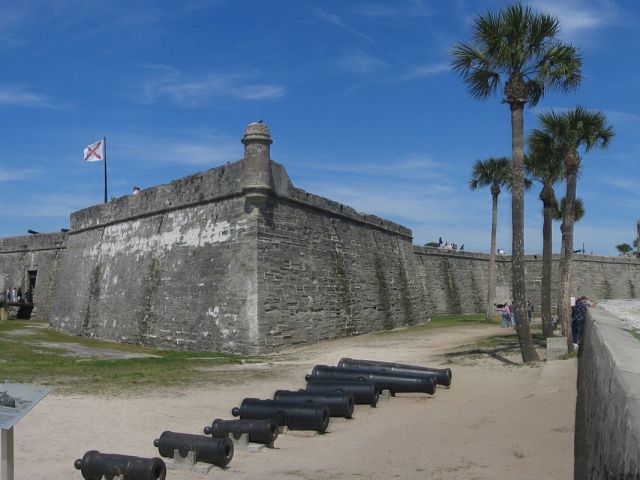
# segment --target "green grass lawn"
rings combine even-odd
[[[233,355],[208,352],[184,352],[155,350],[132,345],[107,342],[64,334],[53,330],[41,323],[24,321],[0,321],[0,382],[44,384],[55,387],[57,391],[84,393],[116,393],[168,386],[205,384],[234,380],[225,372],[211,372],[211,367],[254,360]],[[69,351],[64,348],[70,344],[85,347],[152,355],[155,357],[122,359],[96,359],[81,355],[69,355]]]

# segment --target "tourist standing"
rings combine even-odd
[[[595,302],[592,302],[587,296],[583,296],[576,299],[572,312],[572,319],[571,326],[574,348],[578,347],[581,341],[585,322],[587,315],[587,307],[591,307],[595,306]]]
[[[507,328],[510,326],[511,322],[511,314],[509,306],[507,302],[506,301],[501,310],[502,318],[502,328]]]

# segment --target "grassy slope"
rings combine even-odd
[[[205,368],[217,365],[242,362],[239,356],[208,352],[183,352],[154,350],[127,344],[120,344],[73,336],[54,331],[45,325],[32,322],[11,321],[0,323],[0,378],[2,382],[47,384],[59,390],[82,393],[101,392],[115,392],[122,389],[139,389],[147,387],[171,386],[201,382],[205,383],[214,381],[212,373]],[[64,344],[76,344],[86,347],[155,355],[150,358],[110,359],[94,359],[78,355],[70,355]],[[59,348],[43,344],[56,343]]]

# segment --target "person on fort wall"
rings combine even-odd
[[[578,347],[581,341],[585,322],[587,317],[587,307],[593,307],[597,304],[585,296],[582,296],[575,300],[575,304],[572,308],[572,319],[571,326],[574,348]]]

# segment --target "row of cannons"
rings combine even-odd
[[[232,460],[234,453],[234,444],[273,447],[279,434],[286,430],[314,431],[322,434],[326,432],[331,417],[351,418],[356,404],[376,406],[382,393],[393,396],[397,393],[416,393],[435,394],[437,385],[450,387],[453,374],[450,369],[439,369],[366,360],[342,358],[336,366],[316,365],[310,374],[306,375],[307,387],[298,391],[280,390],[276,391],[273,399],[244,398],[240,406],[232,409],[232,415],[239,418],[232,420],[215,419],[210,426],[204,427],[204,435],[165,431],[154,442],[161,457],[173,459],[169,466],[173,468],[185,468],[206,473],[214,466],[225,468]],[[94,450],[86,452],[82,459],[75,460],[75,468],[80,470],[85,480],[165,480],[167,466],[161,458],[145,458],[116,454],[106,454]]]

